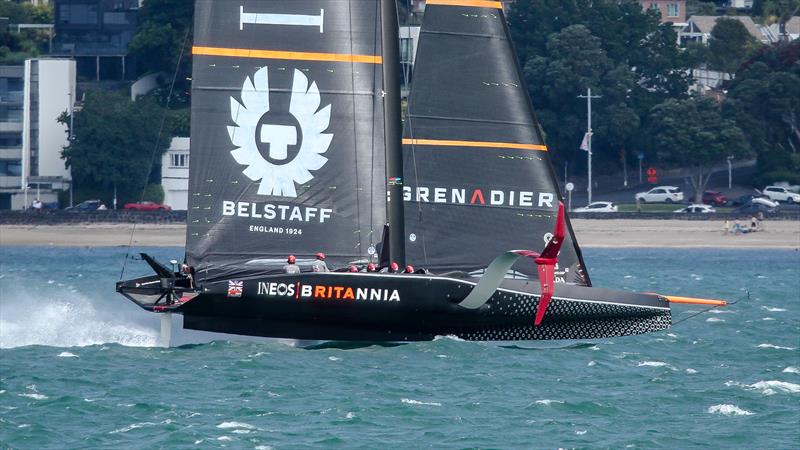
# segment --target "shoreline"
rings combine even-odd
[[[684,220],[600,219],[572,219],[571,223],[580,246],[584,248],[735,248],[800,249],[800,221],[765,221],[763,231],[739,235],[723,234],[723,220],[688,221]],[[102,247],[135,246],[168,247],[185,247],[185,224],[79,224],[75,225],[0,225],[0,246]]]

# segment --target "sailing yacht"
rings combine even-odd
[[[320,0],[228,1],[196,0],[194,25],[190,185],[185,270],[176,272],[143,254],[156,274],[117,283],[117,291],[150,312],[183,314],[183,328],[244,335],[317,340],[387,341],[429,340],[440,334],[471,340],[591,339],[660,331],[671,325],[670,303],[678,301],[721,305],[725,302],[594,288],[559,193],[546,146],[521,75],[500,2],[481,0],[427,0],[404,129],[400,114],[397,14],[394,0]],[[314,272],[311,263],[316,253],[325,252],[331,272]],[[390,262],[418,267],[414,273],[385,273]],[[288,255],[297,255],[300,274],[287,274],[283,267]],[[368,262],[382,265],[385,272],[366,272]]]

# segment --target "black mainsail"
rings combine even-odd
[[[379,241],[386,216],[385,169],[379,0],[212,1],[198,0],[195,6],[191,155],[187,241],[187,261],[202,271],[223,265],[230,266],[257,258],[285,258],[289,253],[302,257],[324,251],[334,265],[365,257],[369,247]]]
[[[404,133],[405,215],[408,260],[435,271],[456,270],[472,271],[484,268],[498,255],[506,250],[541,247],[553,228],[560,195],[540,128],[534,114],[512,45],[500,1],[471,0],[428,0],[421,30]],[[591,285],[570,226],[559,257],[561,281],[582,285]],[[514,269],[527,274],[535,273],[535,265],[519,262]]]

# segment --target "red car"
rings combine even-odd
[[[728,198],[723,194],[717,191],[704,191],[702,198],[702,203],[718,206],[724,205],[728,202]]]
[[[124,209],[128,210],[147,211],[171,211],[172,209],[170,206],[147,201],[139,203],[128,203],[124,205]]]

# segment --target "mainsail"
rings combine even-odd
[[[541,249],[554,225],[560,195],[540,128],[534,114],[512,45],[500,1],[475,0],[428,0],[421,30],[404,133],[405,216],[407,260],[435,271],[452,270],[474,271],[483,269],[499,254],[512,249]],[[557,274],[561,281],[582,285],[590,284],[572,228],[568,232],[560,254]],[[526,274],[535,274],[534,264],[517,264],[513,269]]]
[[[382,106],[381,39],[378,0],[213,1],[196,0],[195,11],[190,172],[187,261],[201,270],[263,258],[282,258],[291,253],[301,257],[324,251],[335,264],[367,256],[369,247],[379,241],[386,216],[384,122]]]

